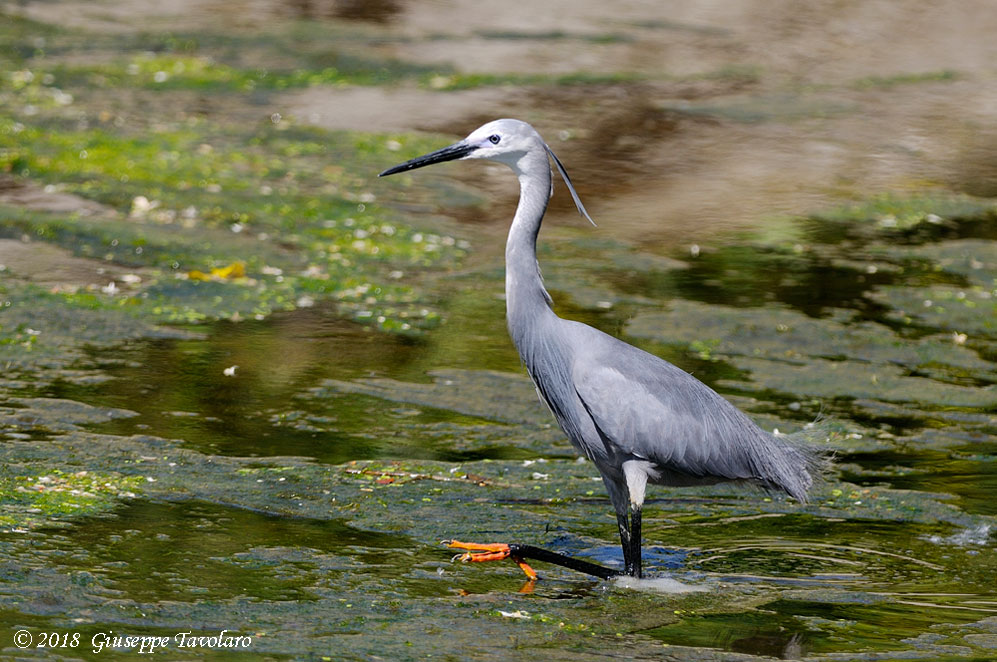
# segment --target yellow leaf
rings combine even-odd
[[[236,261],[224,267],[214,268],[211,271],[211,275],[223,279],[242,278],[246,277],[245,264],[241,261]]]

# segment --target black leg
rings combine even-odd
[[[630,543],[631,549],[630,553],[632,568],[628,566],[628,570],[627,574],[639,578],[642,576],[641,526],[642,524],[642,512],[640,506],[631,509],[630,538]]]
[[[624,559],[624,574],[630,575],[633,563],[632,558],[632,553],[630,529],[630,522],[625,514],[617,514],[618,523],[621,543]]]
[[[631,509],[629,520],[625,515],[617,515],[624,558],[624,574],[640,578],[642,574],[641,541],[641,508]]]

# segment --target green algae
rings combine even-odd
[[[439,73],[422,76],[422,83],[432,89],[443,91],[452,91],[470,89],[487,86],[558,85],[562,86],[581,85],[602,85],[618,83],[636,82],[646,79],[643,75],[622,73],[602,74],[593,74],[585,72],[576,72],[562,75],[534,74]]]
[[[162,133],[150,139],[122,140],[102,131],[60,133],[27,128],[15,131],[13,122],[0,130],[10,141],[2,157],[11,169],[59,182],[62,189],[97,198],[121,210],[122,217],[99,218],[0,210],[0,234],[15,237],[25,235],[71,248],[77,255],[128,266],[151,268],[137,288],[121,288],[120,296],[91,296],[83,305],[113,305],[154,320],[187,323],[222,317],[257,316],[294,308],[324,297],[336,300],[357,319],[375,324],[385,330],[403,332],[432,327],[438,313],[426,309],[411,285],[399,282],[404,270],[452,267],[466,250],[451,237],[414,231],[373,205],[337,196],[321,198],[308,188],[288,190],[288,185],[256,183],[257,190],[246,193],[247,182],[255,175],[266,180],[274,165],[265,161],[264,149],[288,149],[288,140],[252,134],[241,139],[261,146],[248,156],[212,148],[206,141],[211,128]],[[191,281],[186,277],[239,262],[246,263],[248,277],[209,283]],[[339,143],[340,149],[375,153],[369,137]],[[208,192],[215,188],[232,192],[224,196]],[[355,186],[358,180],[350,178],[343,186]],[[271,188],[279,193],[278,201],[271,198]],[[385,160],[390,152],[382,147],[380,153]],[[335,150],[335,140],[322,149]]]
[[[69,627],[69,619],[80,619],[87,633],[120,628],[124,612],[130,627],[146,633],[180,626],[219,610],[238,621],[220,626],[253,631],[256,654],[285,654],[347,647],[352,651],[446,651],[455,645],[487,659],[508,647],[481,643],[482,631],[502,639],[514,633],[521,649],[627,651],[670,652],[680,659],[701,659],[733,645],[723,638],[733,617],[748,630],[755,615],[777,610],[800,633],[803,649],[820,655],[826,649],[817,613],[834,622],[849,651],[918,649],[914,644],[879,647],[849,620],[882,630],[891,617],[910,621],[904,632],[915,639],[926,627],[909,619],[924,609],[919,589],[927,583],[956,591],[968,581],[986,587],[987,564],[967,554],[983,549],[954,542],[957,533],[988,526],[989,518],[967,515],[938,495],[834,482],[807,508],[721,486],[676,492],[653,489],[645,512],[649,568],[655,569],[653,544],[673,545],[685,562],[671,574],[686,583],[711,587],[706,594],[671,595],[640,592],[597,584],[557,568],[539,567],[545,579],[528,597],[510,593],[523,580],[515,565],[454,566],[437,541],[444,537],[532,542],[570,553],[592,553],[604,564],[618,556],[615,519],[593,466],[573,461],[429,461],[417,459],[379,459],[334,466],[288,457],[243,457],[205,454],[186,448],[181,440],[69,431],[40,446],[23,443],[4,446],[4,463],[24,463],[65,455],[79,472],[109,467],[142,481],[145,496],[102,524],[88,524],[43,542],[49,571],[19,577],[17,594],[0,591],[2,603],[39,627]],[[525,405],[535,396],[520,376],[456,371],[439,374],[431,385],[360,379],[354,385],[408,406],[455,407],[462,401],[447,396],[446,380],[475,387],[482,407],[468,413],[510,420],[532,419],[514,406],[490,406],[491,399]],[[970,610],[965,620],[942,619],[966,651],[986,650]],[[21,535],[5,548],[18,559],[39,552],[39,540]],[[746,660],[773,650],[749,637],[735,639]],[[718,633],[703,649],[679,623]],[[970,609],[980,593],[952,599],[939,608]],[[350,386],[327,384],[311,395],[333,399]],[[67,559],[58,552],[69,547],[86,549]],[[917,604],[877,609],[898,599]],[[641,616],[620,622],[620,612]]]
[[[844,605],[832,618],[870,621],[882,616],[853,595],[855,588],[878,600],[888,599],[861,575],[892,575],[891,596],[904,596],[903,581],[918,586],[922,576],[949,576],[950,550],[928,540],[928,534],[950,532],[939,520],[969,525],[973,520],[917,494],[859,487],[820,507],[834,516],[805,514],[781,502],[734,498],[735,491],[721,489],[708,501],[709,488],[649,502],[648,538],[681,541],[697,574],[683,576],[687,582],[721,582],[722,588],[685,596],[637,592],[595,584],[555,568],[540,568],[547,578],[531,596],[515,596],[495,589],[518,578],[515,565],[452,567],[435,540],[451,536],[531,540],[557,548],[598,545],[614,548],[615,524],[590,465],[555,460],[539,465],[499,462],[453,463],[441,462],[365,462],[329,467],[287,458],[267,460],[205,456],[150,437],[120,438],[73,432],[54,442],[82,465],[110,462],[141,477],[152,504],[133,503],[112,520],[65,532],[50,542],[56,548],[83,546],[85,553],[50,560],[58,574],[22,577],[17,595],[0,592],[5,607],[43,616],[55,608],[68,619],[84,614],[85,623],[118,622],[120,609],[147,614],[132,625],[163,628],[208,608],[240,614],[231,629],[248,627],[261,635],[259,651],[291,651],[340,642],[361,630],[371,633],[365,644],[380,652],[406,623],[432,629],[442,614],[479,635],[482,628],[501,634],[514,624],[525,645],[651,647],[655,641],[681,647],[692,643],[668,626],[744,612],[746,606],[811,616],[810,604],[827,604],[830,589]],[[795,586],[779,587],[777,578],[749,578],[754,562],[765,575],[812,575],[810,595],[809,604]],[[772,518],[757,519],[759,509],[780,517],[779,540],[759,538]],[[116,565],[121,557],[145,559],[142,571]],[[901,546],[876,547],[885,537],[881,527],[889,527]],[[40,598],[62,582],[67,586],[53,604]],[[621,610],[642,615],[623,624],[612,616]],[[24,555],[30,549],[23,538],[6,549]],[[854,501],[879,500],[897,507],[855,506]],[[436,638],[422,634],[420,647],[434,649]],[[719,525],[728,533],[719,547],[713,532]],[[555,512],[560,522],[546,533],[544,525]],[[297,623],[294,636],[282,631],[288,619]],[[32,453],[25,444],[4,459]],[[820,546],[831,525],[834,544]],[[108,594],[121,594],[112,609],[105,599]],[[211,504],[240,502],[238,511]],[[538,465],[548,478],[533,477]],[[150,575],[170,581],[147,582]],[[869,643],[858,638],[856,651]],[[813,564],[816,552],[826,561]]]
[[[116,472],[91,472],[84,470],[69,472],[48,467],[35,469],[36,473],[21,473],[27,467],[5,464],[4,471],[0,472],[0,531],[6,532],[15,531],[20,533],[45,526],[50,526],[61,520],[93,515],[113,510],[123,501],[137,498],[144,482],[141,478],[122,475]]]
[[[67,78],[75,85],[92,89],[134,87],[156,90],[189,89],[218,93],[276,90],[317,84],[336,85],[377,85],[413,79],[442,68],[416,65],[359,52],[350,42],[368,40],[371,36],[355,30],[339,30],[326,26],[321,31],[304,24],[285,24],[251,35],[209,31],[163,31],[109,35],[52,26],[5,13],[2,54],[17,64],[43,62],[46,72]],[[85,64],[73,62],[69,54],[83,55]]]
[[[808,358],[821,358],[903,366],[912,370],[922,370],[930,366],[938,366],[964,376],[993,377],[993,364],[979,357],[975,352],[945,336],[932,336],[906,340],[885,325],[854,320],[848,311],[835,311],[825,318],[814,318],[786,308],[771,306],[764,308],[738,308],[677,300],[671,303],[667,313],[646,313],[629,320],[627,334],[668,342],[701,343],[700,351],[722,357],[739,355],[791,362]]]
[[[947,241],[908,248],[902,252],[904,256],[929,260],[942,270],[964,276],[973,285],[985,290],[990,290],[992,294],[997,287],[997,250],[993,241],[971,238]]]
[[[818,659],[847,650],[852,658],[873,654],[970,656],[986,649],[974,603],[991,597],[983,591],[965,594],[965,585],[986,586],[993,562],[985,545],[967,542],[992,525],[990,517],[965,512],[945,489],[963,487],[942,479],[931,494],[920,481],[909,491],[894,486],[913,473],[902,468],[874,473],[867,457],[824,488],[809,507],[721,486],[676,492],[652,489],[645,513],[649,568],[711,590],[691,596],[651,594],[598,585],[557,568],[540,567],[545,579],[530,597],[510,595],[522,575],[514,565],[452,566],[439,538],[524,541],[615,563],[616,523],[592,465],[549,456],[559,441],[529,384],[522,375],[461,369],[435,371],[431,382],[374,362],[388,377],[349,374],[350,356],[342,356],[342,376],[292,388],[297,409],[274,407],[273,427],[306,425],[308,433],[367,432],[365,443],[381,457],[333,466],[293,457],[242,457],[235,446],[222,455],[194,450],[181,439],[69,431],[49,440],[45,449],[17,443],[5,460],[28,462],[65,453],[77,471],[115,470],[144,481],[143,507],[119,511],[122,523],[110,530],[148,531],[146,522],[179,521],[161,531],[127,534],[125,541],[93,548],[77,565],[58,562],[59,573],[19,580],[20,595],[3,597],[6,607],[41,616],[55,610],[95,623],[120,623],[120,614],[103,605],[109,591],[127,594],[119,609],[150,615],[132,622],[150,632],[219,608],[261,633],[256,652],[284,653],[349,646],[351,651],[447,651],[458,625],[476,637],[459,645],[486,658],[509,648],[479,643],[483,631],[505,638],[513,631],[522,650],[564,651],[595,646],[602,652],[669,651],[680,659],[703,659],[721,649],[755,657],[796,649]],[[817,365],[816,376],[825,376],[827,362],[878,370],[938,370],[915,384],[924,389],[948,386],[938,376],[974,375],[982,380],[993,371],[981,355],[946,336],[905,337],[882,323],[858,322],[840,311],[823,320],[776,307],[767,318],[757,310],[717,306],[710,325],[710,305],[674,301],[674,319],[637,316],[632,325],[666,329],[659,341],[697,341],[686,328],[698,329],[706,364],[734,361]],[[489,448],[465,439],[476,428],[498,445],[526,443],[527,454],[514,460],[425,459],[417,445],[395,442],[411,434],[444,449]],[[930,642],[931,626],[924,618],[924,587],[965,595],[931,600],[931,621],[944,623],[948,643]],[[885,438],[832,442],[837,449],[881,449]],[[654,546],[665,544],[678,554],[678,568],[663,563]],[[905,642],[882,638],[894,620],[904,621]],[[141,571],[114,565],[123,554],[146,559]],[[43,596],[63,586],[67,575],[77,583],[47,607]],[[140,582],[147,571],[175,582],[156,589]],[[231,347],[238,324],[226,324],[215,340]],[[767,381],[765,365],[744,364],[745,375]],[[98,425],[131,425],[148,419],[144,415]],[[641,615],[623,625],[616,616],[623,611]],[[881,403],[883,391],[870,385],[867,396]],[[951,432],[921,445],[951,443]],[[138,545],[141,536],[165,536],[157,542]],[[938,398],[970,392],[941,388]],[[176,406],[197,412],[196,400]],[[958,411],[940,411],[930,416],[957,416]],[[279,356],[272,341],[260,347]],[[472,366],[473,353],[458,353]],[[883,482],[857,484],[856,477]],[[203,341],[167,341],[194,346]],[[920,397],[906,405],[924,407]]]
[[[659,342],[684,342],[702,358],[725,359],[751,377],[746,380],[720,382],[740,389],[773,391],[789,395],[823,398],[875,398],[891,402],[914,402],[943,407],[989,407],[997,403],[993,387],[965,386],[958,382],[969,378],[994,381],[993,365],[950,337],[927,337],[905,342],[888,327],[870,322],[848,324],[847,320],[811,318],[793,311],[776,308],[736,308],[676,301],[668,313],[649,313],[633,318],[627,328],[629,335],[652,338]]]
[[[40,32],[35,23],[22,19],[13,22],[8,36],[21,47],[8,51],[9,60],[19,65],[38,63],[33,69],[39,80],[54,77],[88,95],[102,89],[140,89],[163,93],[182,89],[212,94],[263,93],[313,86],[384,85],[410,81],[428,89],[444,92],[490,86],[594,86],[647,81],[647,74],[620,72],[597,74],[584,71],[554,74],[460,72],[448,65],[418,65],[361,54],[347,44],[358,38],[357,34],[337,34],[338,47],[324,46],[328,35],[307,34],[303,43],[299,28],[269,30],[263,38],[249,43],[241,37],[206,33],[177,33],[166,36],[154,34],[110,44],[106,39],[87,40],[83,34],[52,32],[41,48],[23,36]],[[514,33],[486,32],[485,39],[582,39],[605,45],[619,40],[619,35],[572,36],[561,33],[519,36]],[[678,79],[702,80],[725,79],[754,83],[758,76],[753,68],[736,66]],[[64,52],[84,51],[94,63],[83,65],[65,63]],[[249,49],[261,55],[251,61],[240,55]],[[12,77],[7,87],[23,83]],[[287,55],[297,47],[294,57]]]
[[[309,305],[317,299],[332,298],[357,319],[391,332],[412,333],[434,326],[438,315],[403,276],[409,270],[449,268],[459,263],[468,245],[449,236],[413,230],[388,209],[377,205],[367,182],[379,170],[403,156],[428,150],[428,139],[410,136],[387,137],[307,128],[277,114],[238,129],[192,118],[137,123],[95,101],[90,76],[47,64],[44,50],[16,60],[24,67],[7,70],[0,81],[0,170],[33,178],[65,192],[100,201],[118,213],[98,216],[32,213],[9,207],[0,212],[0,235],[11,237],[25,236],[71,248],[77,256],[148,270],[136,288],[117,288],[119,296],[103,297],[99,293],[69,305],[118,306],[141,318],[174,323],[195,323],[222,317],[252,317]],[[105,70],[97,88],[142,88],[145,77],[168,70],[192,85],[224,89],[226,85],[245,86],[250,79],[237,76],[235,70],[189,55],[138,56],[122,79]],[[323,83],[332,70],[299,72],[286,79],[255,72],[277,87]],[[213,283],[181,282],[190,274],[213,274],[239,262],[248,268],[245,280],[219,278]],[[11,29],[32,32],[31,22],[18,22]],[[349,169],[333,164],[351,162]]]
[[[349,392],[357,392],[395,401],[434,407],[503,422],[536,425],[549,424],[549,414],[540,403],[533,385],[526,375],[484,371],[438,370],[429,373],[435,380],[430,384],[407,384],[388,379],[364,380],[349,382],[326,381],[321,388]]]
[[[117,419],[138,416],[136,412],[108,407],[97,407],[69,399],[43,398],[7,397],[4,402],[12,407],[0,411],[0,424],[9,433],[42,432],[53,433],[79,430],[84,426],[98,424]]]
[[[615,519],[594,466],[578,461],[523,377],[501,321],[501,274],[492,265],[433,284],[461,264],[468,246],[437,220],[401,223],[394,205],[423,209],[475,201],[444,186],[426,194],[400,180],[398,199],[378,199],[368,182],[379,169],[444,144],[440,137],[320,131],[273,113],[269,96],[286,87],[411,81],[439,89],[488,85],[602,85],[642,81],[625,74],[522,77],[419,67],[347,53],[374,33],[318,24],[262,35],[254,63],[247,35],[185,33],[114,37],[58,30],[5,15],[0,23],[0,56],[12,64],[0,78],[1,169],[104,204],[111,212],[92,215],[0,209],[0,234],[53,245],[136,278],[56,288],[9,270],[0,276],[0,399],[5,522],[0,549],[0,615],[11,628],[171,634],[197,623],[252,634],[254,657],[508,659],[510,653],[576,661],[614,656],[653,659],[988,659],[993,645],[992,461],[994,356],[992,349],[992,203],[943,195],[887,196],[785,224],[768,236],[728,237],[681,261],[626,244],[556,236],[540,258],[561,313],[631,337],[713,384],[768,428],[800,429],[821,412],[837,417],[824,444],[840,453],[839,470],[805,507],[773,495],[720,486],[679,491],[651,488],[645,514],[645,556],[650,570],[707,591],[678,595],[595,582],[559,568],[540,567],[545,580],[518,596],[522,573],[512,564],[452,565],[440,538],[531,542],[607,564],[620,563]],[[786,119],[836,108],[799,98],[774,115],[770,98],[721,110],[738,119]],[[201,119],[190,94],[234,107],[237,121]],[[759,72],[733,68],[716,75],[753,82]],[[530,38],[560,42],[576,35],[540,33]],[[196,333],[161,324],[198,323]],[[131,102],[150,116],[136,121]]]
[[[997,322],[995,316],[997,304],[990,292],[979,289],[937,285],[928,287],[886,286],[877,288],[869,297],[889,308],[888,318],[916,328],[925,328],[950,332],[957,341],[966,342],[969,336],[976,338],[992,339],[997,336]]]
[[[95,88],[139,87],[154,90],[174,90],[179,89],[202,90],[214,93],[274,90],[321,85],[380,85],[414,77],[426,69],[403,67],[395,61],[371,62],[365,66],[329,67],[287,70],[267,68],[245,69],[214,61],[210,56],[178,53],[166,54],[152,54],[145,52],[125,60],[89,66],[54,66],[50,73],[79,85],[85,85]]]
[[[99,371],[97,365],[86,356],[85,347],[109,347],[140,338],[192,338],[198,335],[184,330],[156,326],[113,308],[89,305],[65,305],[65,296],[52,293],[35,285],[6,281],[0,287],[3,307],[0,311],[0,361],[5,379],[23,378],[30,375],[33,382],[42,383],[58,379],[86,383],[106,380],[107,376]]]
[[[959,80],[959,75],[956,71],[945,69],[944,70],[913,73],[898,74],[891,76],[871,76],[859,79],[853,85],[858,88],[889,89],[899,85],[907,85],[940,82],[949,82]]]
[[[909,195],[883,194],[849,205],[812,214],[810,229],[815,237],[828,241],[836,235],[838,241],[847,237],[873,236],[916,237],[918,233],[932,234],[944,229],[948,223],[974,220],[985,222],[994,215],[994,205],[988,199],[937,191]]]
[[[600,75],[581,72],[557,75],[467,74],[453,72],[448,68],[404,67],[393,61],[371,62],[361,67],[328,67],[288,70],[238,68],[214,61],[210,57],[184,54],[154,55],[143,53],[128,60],[86,67],[56,66],[45,72],[76,85],[97,88],[137,87],[153,90],[201,90],[215,93],[278,90],[316,86],[381,85],[409,80],[431,90],[452,91],[488,86],[529,85],[593,85],[640,81],[645,77],[634,74],[610,74]]]

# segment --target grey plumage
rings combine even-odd
[[[520,181],[520,199],[506,245],[506,297],[508,330],[538,393],[574,446],[598,467],[617,515],[627,574],[640,576],[640,520],[646,482],[681,487],[730,481],[749,482],[785,492],[803,503],[824,462],[819,452],[799,442],[766,433],[720,395],[676,366],[589,326],[555,316],[536,261],[536,240],[552,189],[551,155],[582,214],[589,218],[558,159],[531,126],[518,120],[505,119],[487,123],[456,144],[384,171],[382,176],[446,160],[484,158],[506,162]]]

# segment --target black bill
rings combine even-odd
[[[478,147],[462,141],[413,159],[383,171],[377,176],[382,177],[442,162],[458,159],[466,156],[475,150]]]

